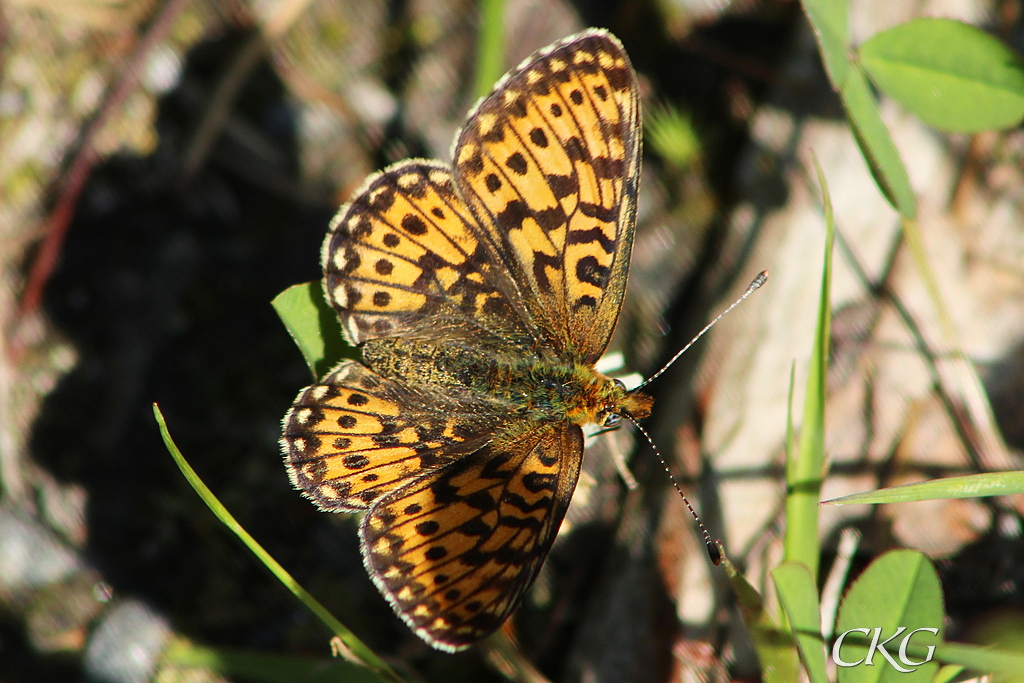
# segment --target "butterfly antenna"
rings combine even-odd
[[[758,274],[740,297],[708,324],[687,344],[678,352],[659,370],[634,390],[639,390],[646,386],[661,375],[698,340],[707,332],[722,318],[731,311],[752,293],[763,285],[768,280],[768,271],[766,270]]]
[[[708,554],[713,564],[717,567],[721,562],[721,554],[716,543],[712,538],[700,517],[689,501],[670,469],[664,458],[645,429],[630,417],[626,416],[646,439],[653,449],[674,487],[698,525],[706,545]]]

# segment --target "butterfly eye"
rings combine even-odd
[[[604,416],[601,426],[605,428],[612,429],[618,427],[621,422],[621,417],[618,413],[609,412]]]

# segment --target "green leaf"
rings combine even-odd
[[[959,679],[960,675],[964,672],[965,667],[958,665],[945,665],[940,667],[938,672],[931,682],[934,683],[953,683]]]
[[[873,82],[884,92],[930,125],[948,131],[968,133],[1014,126],[1024,118],[1024,62],[1015,53],[993,37],[978,28],[954,20],[929,18],[911,21],[875,35],[863,44],[858,51],[861,63]]]
[[[943,478],[850,495],[822,502],[821,504],[871,504],[913,502],[925,500],[965,498],[1008,495],[1024,493],[1024,472],[1012,471]]]
[[[900,667],[907,669],[898,657],[903,638],[920,628],[937,628],[937,634],[920,631],[912,636],[907,653],[913,661],[923,661],[927,655],[926,646],[940,644],[943,622],[943,607],[941,587],[934,568],[924,555],[917,551],[900,550],[886,553],[871,563],[849,589],[840,607],[836,632],[840,636],[853,629],[881,629],[879,641],[884,641],[894,635],[901,626],[906,629],[884,647]],[[849,667],[839,666],[839,683],[877,683],[884,682],[923,683],[932,679],[939,667],[935,660],[915,666],[911,672],[899,672],[879,650],[873,650],[871,661]],[[853,663],[866,659],[869,650],[860,638],[846,637],[839,649],[840,660]]]
[[[822,58],[831,83],[840,96],[852,131],[877,185],[887,200],[904,218],[913,219],[916,215],[916,199],[907,172],[889,133],[880,116],[877,103],[860,66],[850,61],[849,22],[849,8],[847,0],[802,0],[802,4],[814,31]]]
[[[779,597],[796,639],[801,659],[812,683],[827,683],[825,664],[825,652],[820,623],[820,608],[815,582],[806,566],[798,563],[784,563],[771,572]]]
[[[356,349],[345,341],[336,312],[326,303],[320,282],[310,282],[292,286],[277,295],[271,303],[301,352],[314,377],[321,377],[343,359],[357,357]]]
[[[1024,669],[1024,653],[999,650],[989,647],[966,645],[958,643],[945,643],[938,646],[936,650],[936,659],[944,662],[955,663],[974,670],[1019,675]],[[1006,681],[1011,679],[997,679]]]
[[[815,165],[821,187],[826,227],[817,324],[806,384],[805,401],[797,451],[794,457],[787,449],[786,476],[786,499],[785,503],[786,525],[784,544],[785,560],[802,564],[809,568],[813,576],[817,574],[820,552],[818,535],[819,519],[818,503],[826,465],[824,449],[825,431],[825,380],[827,375],[831,325],[831,299],[832,258],[834,239],[834,218],[828,187],[816,157]]]
[[[483,98],[491,92],[495,84],[505,72],[504,62],[505,56],[504,31],[504,0],[483,0],[479,3],[480,19],[480,29],[476,63],[474,92],[478,98]]]
[[[906,219],[913,219],[916,215],[916,197],[911,186],[909,176],[889,131],[882,120],[877,102],[863,73],[858,67],[849,70],[845,81],[838,90],[856,141],[876,183],[888,202]]]
[[[816,37],[824,66],[832,83],[838,88],[845,82],[850,66],[848,57],[849,51],[849,8],[847,0],[802,0],[803,6]]]
[[[766,609],[762,597],[731,562],[719,542],[718,549],[722,559],[722,567],[734,590],[742,617],[750,633],[761,667],[765,683],[789,683],[799,678],[799,656],[792,635],[781,629]]]
[[[180,641],[172,644],[164,654],[164,661],[176,668],[201,668],[226,676],[261,683],[290,683],[297,681],[312,683],[379,683],[381,678],[365,668],[340,658],[332,659],[279,655],[256,652],[199,647]]]

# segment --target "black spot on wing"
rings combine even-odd
[[[575,176],[569,175],[547,174],[546,179],[548,184],[556,198],[559,200],[579,192],[579,183]]]
[[[577,261],[576,272],[577,279],[600,288],[604,286],[608,276],[609,270],[607,267],[601,265],[594,256],[586,256]]]
[[[508,157],[505,165],[515,173],[521,176],[525,175],[527,173],[528,167],[526,160],[520,152],[515,152]]]
[[[582,214],[589,217],[596,218],[601,221],[611,223],[618,219],[618,206],[604,207],[600,205],[587,202],[579,202],[578,209]]]
[[[588,230],[574,230],[569,232],[567,240],[568,245],[599,243],[605,253],[610,254],[614,253],[615,249],[615,240],[608,238],[600,228],[595,227]]]
[[[404,230],[413,235],[425,235],[428,229],[426,223],[418,216],[414,214],[407,214],[402,219],[401,224]]]
[[[557,271],[561,269],[561,265],[557,256],[550,256],[541,252],[534,252],[533,263],[533,276],[541,290],[549,294],[554,290],[548,278],[546,269],[551,268]]]

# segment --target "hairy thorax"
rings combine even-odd
[[[480,349],[449,340],[443,341],[390,338],[367,341],[362,347],[364,363],[382,375],[404,381],[408,384],[456,394],[463,393],[477,400],[503,404],[531,420],[614,426],[622,415],[639,420],[649,415],[653,400],[645,394],[627,391],[621,382],[603,375],[588,365],[530,357],[524,358],[482,353]]]

